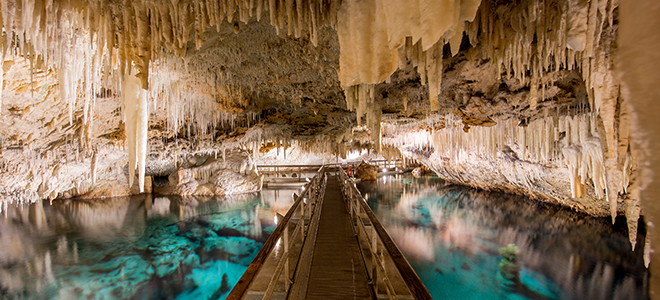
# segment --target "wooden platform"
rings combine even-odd
[[[311,265],[311,270],[305,299],[375,299],[372,290],[368,283],[368,278],[364,264],[360,254],[359,246],[352,228],[352,223],[343,200],[341,191],[336,176],[330,176],[328,180],[322,207],[319,226],[314,248],[314,252]]]

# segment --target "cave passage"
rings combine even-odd
[[[380,176],[365,192],[394,232],[409,232],[399,243],[424,260],[414,262],[440,298],[617,299],[659,297],[660,283],[648,274],[660,274],[659,251],[651,251],[651,241],[660,239],[660,200],[660,132],[656,112],[660,110],[660,57],[657,53],[660,1],[580,0],[300,0],[70,1],[0,0],[0,215],[0,298],[56,298],[87,297],[128,298],[223,297],[237,277],[228,271],[209,281],[206,274],[232,269],[240,273],[270,230],[274,212],[285,212],[291,197],[269,198],[282,190],[271,190],[266,184],[300,184],[302,171],[286,173],[275,182],[266,182],[259,166],[277,164],[313,165],[362,160],[401,160],[452,184],[511,195],[486,193],[400,176]],[[378,191],[381,183],[397,190],[395,198]],[[438,195],[417,199],[428,188]],[[460,290],[470,287],[480,292],[469,295]]]

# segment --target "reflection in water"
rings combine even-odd
[[[291,204],[294,190],[265,190],[260,194],[249,194],[216,198],[192,197],[188,198],[143,196],[100,200],[64,200],[18,207],[9,207],[0,221],[0,299],[195,299],[224,298],[240,277],[275,227],[273,219],[276,213],[285,214]]]
[[[376,183],[359,183],[358,187],[378,217],[436,299],[648,299],[648,273],[643,261],[645,230],[642,221],[635,251],[631,250],[627,235],[625,219],[618,220],[614,226],[606,219],[596,219],[556,207],[530,201],[523,197],[479,191],[473,189],[445,184],[439,179],[430,177],[416,178],[406,175],[380,177]],[[522,285],[514,289],[508,289],[498,267],[502,259],[499,249],[513,243],[519,250],[517,260],[521,267],[519,276]]]

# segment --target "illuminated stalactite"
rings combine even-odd
[[[436,5],[437,11],[430,15],[444,18],[426,18],[424,14],[418,14],[414,7],[426,7],[435,1],[414,1],[412,8],[397,9],[396,3],[381,4],[353,1],[343,1],[338,20],[338,33],[342,52],[340,58],[340,80],[348,95],[351,86],[381,83],[397,69],[392,66],[393,50],[401,48],[420,73],[422,83],[429,83],[431,110],[436,109],[442,79],[442,55],[437,55],[438,44],[450,43],[452,55],[457,54],[464,32],[472,45],[498,69],[498,77],[512,77],[530,85],[529,104],[532,110],[545,101],[545,91],[551,79],[544,75],[551,71],[579,69],[587,86],[591,108],[601,118],[604,134],[600,135],[602,150],[589,148],[587,143],[585,149],[595,161],[602,161],[604,168],[602,176],[598,175],[595,184],[599,192],[603,188],[610,207],[613,222],[616,215],[618,194],[625,192],[624,160],[629,144],[625,112],[616,111],[621,102],[611,56],[615,38],[614,13],[617,3],[606,0],[580,1],[524,1],[517,5],[491,7],[490,1],[476,4],[453,1],[453,10],[443,9]],[[574,196],[579,196],[584,175],[573,172],[577,178],[573,186]],[[435,24],[431,27],[439,32],[422,30],[428,24],[440,19],[447,24]],[[357,105],[353,104],[360,116],[360,97]],[[570,164],[573,171],[580,167],[576,164]],[[398,14],[388,13],[388,9],[395,9]],[[415,15],[409,18],[404,17],[408,13]],[[567,156],[574,157],[568,149]]]
[[[598,135],[600,119],[598,113],[581,113],[573,115],[551,115],[530,121],[524,126],[519,126],[517,119],[496,119],[497,124],[491,127],[472,127],[468,132],[464,131],[463,120],[453,115],[448,115],[440,119],[429,119],[425,129],[420,129],[419,123],[412,126],[398,125],[387,123],[383,126],[383,144],[399,148],[409,156],[411,152],[426,153],[425,159],[437,169],[443,169],[447,179],[484,188],[492,187],[471,170],[466,170],[466,166],[481,161],[480,167],[490,166],[493,175],[507,180],[500,184],[515,186],[514,192],[518,190],[531,195],[539,193],[539,187],[545,181],[544,177],[554,175],[544,175],[537,170],[541,166],[547,166],[557,170],[567,167],[566,175],[570,180],[567,193],[560,196],[558,191],[557,199],[569,200],[584,197],[607,201],[608,180],[607,169],[601,149],[604,142]],[[637,222],[639,215],[637,180],[633,178],[635,169],[632,156],[628,152],[621,175],[626,179],[618,184],[626,187],[629,192],[624,200],[626,204],[625,213],[630,219],[629,224],[631,243],[636,241]],[[519,170],[522,165],[530,165]],[[590,187],[588,196],[586,186]]]
[[[70,125],[74,123],[74,109],[78,101],[83,101],[83,124],[89,129],[81,131],[82,146],[88,145],[92,119],[91,112],[95,98],[105,88],[120,89],[119,78],[135,67],[133,75],[138,78],[143,89],[148,89],[151,82],[150,63],[167,53],[186,54],[187,42],[193,37],[197,48],[203,44],[203,33],[210,27],[219,28],[224,21],[231,23],[237,19],[245,23],[255,16],[259,20],[265,11],[269,9],[270,21],[278,30],[286,28],[289,34],[302,35],[303,30],[307,30],[314,45],[318,43],[319,27],[324,26],[335,26],[339,0],[315,1],[258,0],[209,2],[205,1],[177,2],[127,2],[121,7],[108,2],[65,2],[17,1],[10,0],[0,2],[0,22],[5,30],[7,40],[3,38],[2,49],[12,48],[23,56],[42,59],[48,66],[57,70],[61,98],[68,103]],[[233,115],[217,111],[217,106],[204,97],[193,99],[184,96],[184,100],[176,103],[182,105],[181,109],[171,109],[170,128],[175,128],[184,122],[185,118],[198,120],[196,130],[206,134],[218,123],[233,123]],[[146,125],[146,104],[139,100],[138,123]],[[129,142],[129,152],[145,152],[146,142]],[[162,83],[155,79],[156,88],[148,90],[157,95],[164,92]],[[143,179],[143,160],[137,159],[138,176]],[[141,125],[138,136],[146,136],[145,127]],[[213,101],[218,91],[212,91],[209,98]],[[181,88],[174,93],[181,93]]]
[[[443,50],[446,43],[452,56],[458,55],[464,39],[472,46],[465,54],[468,59],[486,60],[495,68],[497,79],[515,79],[530,89],[526,100],[531,110],[543,107],[548,87],[556,80],[547,74],[561,70],[578,70],[587,86],[590,108],[588,135],[572,134],[574,128],[584,128],[577,117],[557,117],[532,122],[524,129],[508,120],[502,125],[515,134],[524,157],[542,161],[561,158],[570,171],[573,198],[583,195],[585,183],[591,181],[598,197],[609,201],[612,218],[616,215],[618,197],[623,193],[632,204],[639,199],[631,172],[636,169],[635,149],[630,146],[629,113],[621,96],[613,62],[616,35],[615,12],[619,2],[607,0],[530,0],[493,6],[493,2],[440,0],[390,1],[321,0],[317,1],[279,0],[162,2],[158,1],[114,3],[106,2],[52,2],[7,0],[0,2],[0,22],[4,29],[1,48],[29,59],[32,66],[41,62],[57,72],[60,100],[68,103],[70,131],[80,134],[79,138],[67,136],[65,144],[82,151],[78,160],[90,160],[96,151],[91,145],[96,97],[106,88],[124,94],[120,78],[132,68],[140,86],[148,96],[139,96],[123,103],[133,109],[125,109],[127,144],[133,159],[129,165],[143,177],[141,153],[145,153],[147,106],[167,111],[167,129],[176,133],[185,124],[186,136],[200,136],[197,150],[212,153],[231,147],[257,148],[269,140],[295,139],[291,136],[266,133],[213,146],[213,134],[218,126],[235,127],[236,113],[222,111],[233,103],[245,104],[247,100],[242,90],[223,84],[221,71],[189,72],[194,66],[180,58],[189,53],[188,42],[198,49],[204,45],[205,31],[214,27],[217,31],[225,21],[239,33],[243,25],[238,23],[267,17],[278,33],[300,37],[306,34],[313,45],[318,45],[320,28],[326,26],[336,28],[340,47],[338,75],[349,109],[356,111],[359,126],[363,116],[377,149],[388,141],[388,128],[381,129],[381,112],[374,96],[378,84],[387,80],[397,69],[411,63],[421,75],[421,83],[428,87],[431,111],[437,110],[450,99],[443,96]],[[454,162],[462,151],[481,151],[495,158],[503,151],[499,129],[474,127],[466,134],[458,124],[445,133],[433,132],[434,149],[450,151],[447,158]],[[319,138],[304,147],[313,151],[340,151],[343,136],[331,142]],[[558,131],[579,137],[559,150],[553,143]],[[82,126],[79,131],[74,109],[82,102]],[[54,191],[48,183],[39,196]],[[481,138],[480,147],[468,146]],[[248,115],[247,122],[253,122],[257,117]]]
[[[148,114],[148,110],[146,97],[147,91],[141,88],[139,80],[136,76],[126,74],[122,83],[122,99],[125,116],[125,121],[126,139],[128,148],[129,172],[129,186],[132,186],[135,175],[135,170],[138,169],[138,181],[140,192],[144,192],[145,167],[147,148]]]

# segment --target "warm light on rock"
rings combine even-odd
[[[522,194],[598,216],[627,216],[631,241],[634,245],[641,206],[638,148],[627,93],[621,93],[618,65],[618,1],[602,0],[489,1],[471,0],[352,0],[128,1],[0,1],[1,48],[0,109],[0,200],[3,204],[92,195],[100,197],[130,194],[135,178],[142,193],[155,175],[172,179],[161,192],[181,195],[237,193],[259,189],[255,161],[339,161],[356,152],[385,158],[402,157],[420,162],[448,181],[485,189]]]

